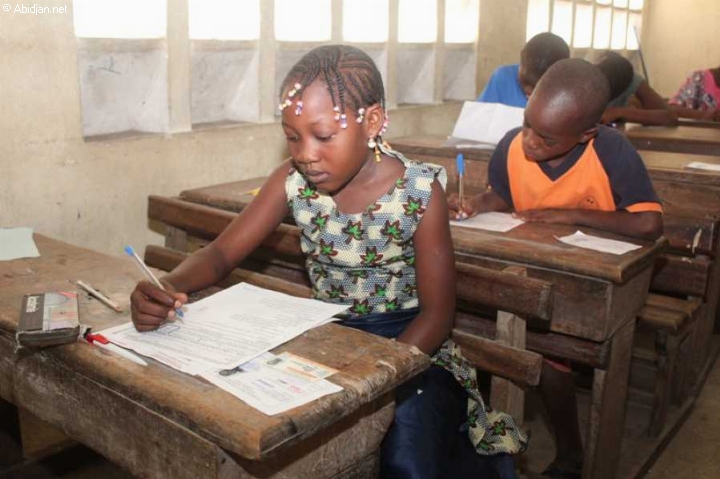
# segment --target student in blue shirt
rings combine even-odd
[[[529,97],[540,78],[551,65],[558,61],[570,57],[569,47],[562,38],[546,31],[535,36],[528,41],[522,50],[520,64],[505,65],[496,69],[477,101],[492,103],[499,103],[516,107],[525,108]]]

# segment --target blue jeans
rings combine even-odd
[[[468,394],[452,374],[443,368],[434,365],[397,388],[395,417],[381,447],[381,479],[461,479],[467,478],[516,479],[514,456],[505,454],[492,456],[478,455],[470,441],[466,428]],[[343,325],[388,338],[396,338],[420,311],[416,309],[370,315],[357,319],[346,320],[339,323]]]

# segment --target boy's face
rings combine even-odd
[[[522,59],[519,66],[518,80],[523,91],[528,98],[529,98],[533,91],[535,86],[535,82],[528,76],[526,68]]]
[[[525,111],[522,147],[527,158],[537,162],[548,161],[561,158],[571,150],[575,145],[589,139],[584,131],[578,132],[577,121],[580,112],[577,106],[555,99],[549,102],[542,94],[531,96]]]
[[[324,82],[317,80],[308,86],[303,86],[302,97],[303,107],[300,115],[295,115],[296,101],[282,111],[282,124],[290,154],[297,169],[320,190],[332,193],[337,191],[347,184],[360,170],[373,155],[367,146],[368,138],[378,133],[369,131],[368,119],[361,124],[356,123],[356,113],[346,108],[347,129],[342,129],[340,121],[336,121],[331,98]]]

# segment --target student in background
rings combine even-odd
[[[526,108],[524,126],[508,132],[491,157],[488,170],[489,191],[465,201],[461,210],[455,194],[448,201],[452,217],[462,219],[486,211],[512,211],[525,221],[569,224],[590,227],[637,238],[655,239],[661,236],[663,228],[661,206],[640,156],[625,137],[618,131],[598,124],[609,99],[610,91],[606,78],[596,66],[578,58],[556,62],[545,74],[538,84]],[[568,478],[581,477],[583,451],[579,430],[573,373],[561,360],[545,360],[539,387],[552,423],[556,441],[556,458],[543,474],[549,477]]]
[[[677,113],[680,117],[701,120],[720,122],[720,67],[711,69],[695,71],[686,80],[670,101],[670,105]]]
[[[546,31],[535,36],[528,41],[521,52],[520,63],[502,66],[495,70],[477,101],[492,103],[499,103],[516,107],[525,108],[529,97],[540,78],[550,66],[559,60],[569,58],[570,54],[569,47],[562,38]]]
[[[659,94],[640,76],[636,74],[630,61],[615,52],[607,51],[600,58],[596,64],[606,76],[610,84],[610,95],[611,99],[606,108],[602,118],[602,124],[609,124],[619,122],[631,122],[652,125],[677,126],[677,114],[669,108]],[[638,101],[631,107],[630,101],[634,97]]]
[[[515,477],[513,453],[523,449],[527,439],[507,414],[486,410],[476,387],[474,371],[448,339],[453,324],[455,305],[455,280],[454,257],[444,191],[445,172],[438,167],[411,162],[383,145],[382,136],[387,126],[382,78],[371,58],[355,47],[329,44],[311,50],[290,71],[282,84],[279,108],[291,158],[276,168],[251,204],[241,212],[217,239],[192,255],[162,279],[169,294],[147,282],[140,282],[132,294],[132,320],[139,331],[153,330],[175,313],[173,309],[188,300],[186,294],[208,287],[223,279],[291,214],[302,231],[301,246],[306,256],[306,266],[316,299],[348,305],[348,314],[340,324],[412,344],[433,358],[434,365],[398,389],[395,418],[382,447],[382,476],[388,478],[425,478],[464,477],[459,468],[475,477],[493,472],[503,479]],[[492,422],[502,420],[509,428],[500,432],[493,431]],[[482,437],[474,445],[470,437]]]

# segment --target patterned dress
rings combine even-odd
[[[720,108],[720,87],[716,83],[712,71],[708,70],[701,70],[693,73],[680,88],[670,101],[670,104],[678,105],[687,108],[704,111]]]
[[[396,181],[391,190],[379,198],[362,213],[348,214],[339,211],[332,197],[326,193],[318,190],[297,170],[291,169],[285,183],[288,204],[296,223],[301,229],[301,247],[306,257],[306,266],[316,299],[328,302],[349,305],[348,317],[354,320],[373,314],[398,311],[418,307],[413,236],[429,203],[433,183],[436,179],[445,187],[446,177],[444,169],[433,165],[409,161],[396,151],[390,153],[405,164],[405,174]],[[478,391],[474,368],[461,356],[459,348],[448,340],[433,357],[433,362],[451,372],[469,393],[468,411],[469,435],[480,454],[515,453],[523,451],[527,444],[527,436],[515,424],[511,416],[486,408]]]

